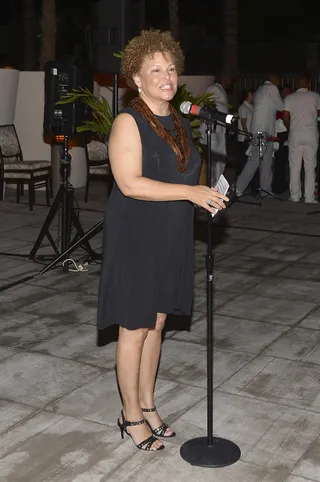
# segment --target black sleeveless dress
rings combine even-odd
[[[190,314],[192,305],[194,272],[194,252],[193,229],[194,207],[189,201],[172,201],[168,202],[142,201],[124,196],[115,182],[108,203],[104,223],[103,257],[98,300],[98,330],[114,324],[118,324],[128,329],[149,328],[154,327],[157,313],[178,314]],[[199,154],[193,143],[191,129],[188,121],[183,119],[188,134],[191,151],[188,166],[182,174],[178,171],[176,156],[170,146],[152,130],[147,121],[134,108],[128,107],[122,111],[133,116],[137,124],[141,138],[143,159],[143,176],[155,180],[170,183],[194,185],[198,182],[201,162]],[[157,117],[169,131],[174,129],[172,115],[164,117]]]

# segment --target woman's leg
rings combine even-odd
[[[165,324],[167,315],[162,313],[158,313],[155,328],[149,330],[143,346],[140,368],[139,391],[141,408],[153,408],[155,404],[154,401],[154,392],[155,380],[159,361],[162,337],[162,330]],[[157,412],[144,412],[145,417],[154,429],[160,426],[162,422]],[[169,427],[166,432],[167,437],[174,431]]]
[[[123,401],[124,413],[126,419],[131,422],[138,421],[144,418],[141,408],[139,394],[139,376],[143,347],[148,335],[148,329],[127,330],[126,328],[120,327],[119,332],[119,336],[116,353],[116,359],[118,380]],[[147,425],[145,424],[126,428],[132,436],[137,444],[151,436],[151,432]],[[153,449],[162,445],[160,441],[153,443]]]

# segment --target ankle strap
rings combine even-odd
[[[134,426],[141,425],[145,423],[146,423],[145,419],[139,420],[140,421],[131,422],[126,420],[122,409],[121,413],[122,419],[122,423],[124,427]]]
[[[146,423],[145,419],[139,420],[141,421],[131,422],[124,419],[123,421],[123,425],[126,427],[133,426],[141,425],[145,423]]]
[[[154,412],[156,411],[156,407],[155,406],[152,408],[143,408],[141,409],[143,413],[144,412]]]

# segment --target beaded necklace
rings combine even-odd
[[[169,130],[165,128],[149,107],[140,97],[136,97],[128,104],[141,114],[148,122],[153,131],[168,143],[176,155],[177,159],[177,165],[178,169],[182,174],[185,170],[189,161],[190,149],[187,133],[181,118],[171,104],[169,104],[169,109],[174,121],[174,131],[176,132],[176,136],[172,136]]]

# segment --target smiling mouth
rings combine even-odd
[[[173,88],[171,84],[167,84],[162,86],[159,88],[162,90],[172,90]]]

